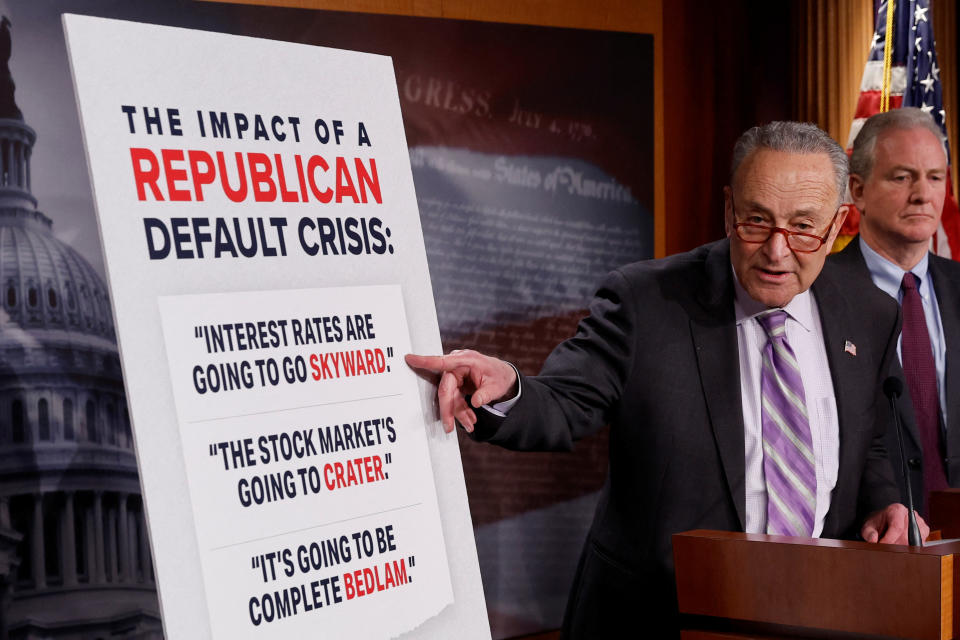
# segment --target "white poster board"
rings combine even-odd
[[[442,433],[433,408],[432,390],[402,363],[405,352],[438,353],[441,348],[392,64],[387,57],[256,39],[71,15],[63,16],[109,281],[167,638],[424,637],[489,638],[489,631],[456,439]]]

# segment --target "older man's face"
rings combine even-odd
[[[725,219],[727,235],[730,239],[731,261],[740,284],[751,297],[769,307],[783,307],[799,293],[808,289],[819,274],[846,214],[845,207],[835,216],[838,198],[835,176],[829,156],[825,154],[799,154],[762,149],[753,153],[742,162],[735,175],[732,187],[725,188]],[[827,237],[825,244],[812,254],[792,250],[784,233],[774,233],[764,242],[747,242],[739,238],[733,226],[737,222],[746,222]]]
[[[850,185],[853,201],[863,214],[861,221],[862,231],[873,247],[885,253],[897,253],[896,248],[911,244],[925,247],[938,228],[946,193],[947,160],[940,140],[924,127],[904,130],[891,130],[880,135],[876,141],[873,166],[868,177],[851,176]]]

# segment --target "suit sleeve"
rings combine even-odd
[[[636,341],[637,305],[638,296],[620,270],[609,274],[591,303],[588,316],[580,322],[576,334],[556,347],[546,361],[539,375],[534,377],[521,377],[521,398],[504,419],[480,410],[473,438],[513,449],[542,451],[571,449],[575,441],[597,430],[609,422],[610,415],[619,401],[631,368]]]

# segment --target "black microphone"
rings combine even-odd
[[[899,413],[897,409],[897,400],[903,392],[903,383],[898,377],[890,376],[883,382],[883,392],[889,400],[896,427],[903,476],[906,488],[906,497],[908,512],[908,543],[912,546],[923,546],[914,510],[912,491],[906,458],[904,451],[902,427]]]
[[[903,383],[897,376],[890,376],[883,382],[883,392],[890,400],[901,397],[903,390]]]

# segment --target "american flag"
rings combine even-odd
[[[940,71],[936,54],[929,0],[895,0],[893,13],[891,47],[891,70],[889,82],[889,110],[903,106],[916,107],[930,114],[940,127],[946,145],[945,114],[943,107]],[[880,111],[884,76],[884,62],[887,37],[887,12],[892,0],[883,0],[879,5],[875,22],[876,26],[861,84],[861,90],[847,145],[848,154],[865,120]],[[936,254],[960,260],[960,212],[953,194],[953,187],[948,177],[946,200],[939,230],[932,240],[932,249]],[[859,230],[859,213],[853,205],[843,228],[836,249],[842,248]],[[950,150],[947,144],[948,163],[950,159]]]

